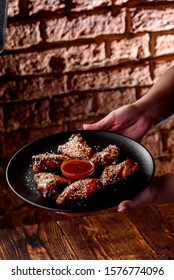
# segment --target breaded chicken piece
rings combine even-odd
[[[34,180],[37,186],[38,190],[40,190],[41,191],[43,196],[46,197],[51,195],[52,194],[56,193],[59,187],[59,186],[63,185],[67,185],[71,183],[71,181],[65,178],[58,175],[56,175],[52,173],[48,173],[40,172],[41,173],[36,173],[34,176]]]
[[[58,196],[56,202],[58,205],[62,205],[67,201],[74,200],[78,200],[87,199],[91,194],[93,192],[99,188],[100,188],[99,184],[98,183],[98,179],[93,178],[89,178],[87,179],[82,179],[74,182],[65,188],[63,192]]]
[[[83,139],[81,135],[81,134],[77,133],[79,134],[72,134],[70,138],[69,137],[69,141],[62,145],[59,145],[58,149],[58,153],[71,158],[80,158],[89,159],[92,157],[93,153],[92,148],[88,146],[88,144]]]
[[[110,145],[106,147],[106,148],[99,152],[95,153],[91,159],[91,160],[97,168],[98,165],[99,166],[105,166],[110,164],[114,161],[116,164],[119,154],[120,156],[120,148],[115,145],[110,144]]]
[[[112,164],[106,167],[105,168],[102,173],[99,179],[99,182],[104,186],[106,186],[114,183],[120,180],[125,179],[140,169],[139,164],[130,159],[128,159],[118,164]]]
[[[70,158],[67,157],[67,156],[55,154],[56,153],[46,153],[42,154],[34,155],[32,156],[33,166],[33,170],[36,174],[37,173],[41,171],[44,171],[57,168],[57,167],[61,165],[62,162]]]

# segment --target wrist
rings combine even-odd
[[[139,112],[139,114],[144,120],[144,121],[148,126],[149,130],[153,128],[158,122],[158,117],[155,113],[153,114],[152,115],[152,110],[150,106],[146,105],[144,102],[140,102],[140,100],[137,101],[133,104],[135,108],[135,110]]]

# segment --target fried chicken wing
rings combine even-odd
[[[58,196],[56,202],[58,205],[62,205],[68,200],[79,200],[86,199],[92,192],[96,190],[100,187],[98,183],[98,179],[93,178],[90,178],[86,179],[82,179],[74,182],[65,188],[63,192]]]
[[[55,154],[53,153],[46,153],[44,154],[33,155],[32,157],[33,165],[33,171],[36,173],[47,170],[54,169],[61,165],[62,162],[70,158],[67,157],[67,156]]]
[[[120,180],[125,179],[140,169],[139,164],[130,159],[128,159],[118,164],[112,164],[106,167],[105,168],[102,173],[99,179],[100,183],[104,186],[106,186],[116,182]]]
[[[59,146],[58,149],[58,153],[71,158],[84,158],[89,159],[92,157],[93,153],[92,149],[88,145],[86,141],[84,141],[80,133],[76,134],[72,134],[70,138],[69,137],[69,141],[64,144]]]
[[[94,154],[91,160],[95,165],[96,167],[101,165],[104,166],[108,165],[109,164],[114,161],[117,162],[118,157],[120,154],[120,148],[115,145],[110,144],[110,145],[106,147],[106,148],[101,151]]]
[[[48,173],[40,172],[41,173],[36,173],[34,176],[34,180],[37,186],[38,190],[40,190],[41,191],[43,196],[46,197],[51,195],[52,194],[56,193],[60,185],[66,185],[70,184],[71,181],[65,178],[58,175],[56,175],[52,173]]]
[[[127,159],[120,163],[121,158],[123,158],[121,149],[117,145],[111,144],[102,150],[98,151],[92,149],[79,133],[70,136],[67,142],[58,146],[57,153],[51,153],[47,152],[44,154],[33,155],[32,159],[34,175],[34,181],[37,186],[37,189],[42,193],[43,197],[49,197],[59,206],[69,204],[73,206],[74,201],[80,206],[84,204],[85,205],[92,199],[91,194],[98,190],[103,194],[101,197],[105,199],[104,194],[105,188],[106,188],[112,184],[129,177],[140,169],[139,163],[131,159]],[[83,179],[83,172],[79,171],[77,173],[77,164],[75,170],[78,176],[80,172],[80,177],[75,177],[73,174],[73,181],[62,176],[64,175],[69,176],[65,171],[67,166],[63,168],[57,168],[66,160],[65,164],[69,164],[67,160],[79,161],[86,160],[91,163],[94,170],[92,168],[93,175],[89,173],[87,179]],[[72,174],[72,167],[69,168]],[[97,199],[101,199],[99,195]],[[89,196],[91,198],[86,201]],[[94,204],[95,197],[92,202]]]

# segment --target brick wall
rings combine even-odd
[[[133,102],[147,92],[154,82],[174,61],[174,23],[173,19],[174,11],[174,1],[159,1],[93,0],[58,0],[9,0],[8,25],[5,50],[0,57],[0,118],[1,158],[8,157],[25,144],[33,140],[51,133],[81,128],[84,122],[89,122],[99,119],[115,108],[125,104]],[[165,157],[170,155],[174,150],[173,129],[173,120],[167,124],[153,131],[143,142],[149,148],[153,155],[161,160]]]
[[[9,0],[8,25],[5,50],[0,57],[0,137],[1,141],[0,152],[1,158],[7,158],[28,142],[52,133],[82,128],[83,123],[92,122],[101,118],[112,110],[122,105],[133,102],[147,92],[159,76],[174,63],[174,1],[109,0]],[[172,120],[155,129],[142,141],[152,153],[157,164],[156,173],[161,174],[174,168],[174,122]]]

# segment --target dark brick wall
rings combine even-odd
[[[4,159],[7,160],[22,146],[38,138],[57,132],[82,128],[82,123],[91,122],[99,119],[115,108],[134,101],[144,95],[162,73],[174,63],[174,1],[108,0],[21,0],[9,0],[8,23],[5,51],[0,55],[0,154],[2,175],[4,168]],[[152,131],[142,142],[152,153],[155,159],[157,173],[161,174],[174,169],[174,121],[170,120]]]

